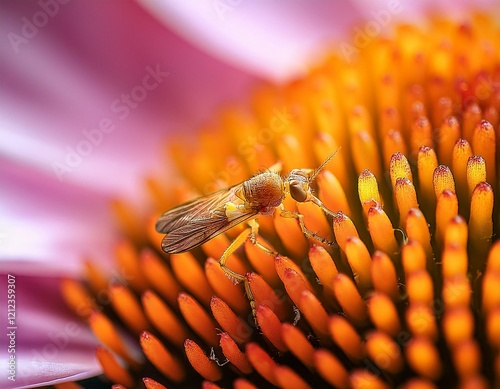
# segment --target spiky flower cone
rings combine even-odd
[[[351,62],[333,55],[304,77],[281,87],[269,85],[258,89],[247,106],[226,108],[215,123],[200,130],[197,141],[179,142],[167,152],[178,168],[179,176],[148,180],[147,186],[155,208],[148,223],[140,225],[124,203],[114,204],[127,238],[116,246],[117,278],[109,282],[94,264],[88,263],[86,283],[67,281],[62,287],[68,302],[87,321],[102,345],[96,354],[109,381],[131,388],[142,380],[147,388],[177,387],[230,388],[282,387],[423,388],[451,387],[479,388],[500,387],[500,242],[495,240],[499,233],[500,30],[488,16],[478,14],[464,24],[436,18],[424,29],[409,25],[398,25],[392,38],[374,38]],[[154,223],[160,212],[196,196],[247,180],[253,174],[280,161],[285,173],[294,168],[315,168],[338,147],[340,151],[317,178],[316,194],[337,216],[330,220],[316,205],[284,199],[285,208],[302,213],[307,228],[338,244],[331,247],[305,238],[296,221],[278,215],[259,217],[259,240],[280,253],[273,257],[248,241],[228,260],[228,268],[246,276],[256,303],[256,329],[242,284],[235,285],[226,277],[217,262],[226,247],[245,225],[238,226],[191,252],[166,256],[160,250],[161,235],[154,232]]]

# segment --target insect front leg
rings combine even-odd
[[[287,210],[282,208],[280,212],[280,216],[286,218],[293,218],[297,220],[301,229],[302,233],[308,238],[312,238],[324,244],[331,246],[335,245],[335,243],[328,240],[322,237],[314,232],[310,230],[305,226],[304,219],[303,215],[297,212]]]
[[[310,197],[309,201],[321,208],[326,214],[333,217],[337,217],[338,215],[338,214],[328,209],[322,202],[322,201],[317,198],[317,197],[310,193],[309,196]]]

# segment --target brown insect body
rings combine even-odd
[[[282,177],[279,173],[271,170],[260,173],[241,183],[198,198],[173,208],[160,216],[155,225],[157,232],[166,234],[162,242],[162,249],[167,253],[179,253],[187,251],[199,246],[218,235],[239,224],[254,219],[259,215],[272,215],[277,208],[281,206],[285,196],[289,194],[296,202],[313,202],[328,214],[333,215],[311,191],[310,185],[319,172],[334,157],[333,152],[318,169],[294,169],[286,177]],[[307,237],[311,236],[323,242],[327,242],[306,228],[302,219],[302,215],[281,209],[281,216],[296,218],[299,222],[302,230]],[[253,223],[251,236],[256,236],[256,223]]]
[[[205,196],[200,197],[173,208],[162,215],[156,223],[156,231],[167,234],[162,241],[162,249],[167,253],[178,253],[190,250],[200,245],[233,227],[258,215],[271,215],[282,202],[286,194],[284,179],[276,172],[267,171],[254,176],[248,180],[229,188],[220,190]]]
[[[249,207],[258,213],[264,215],[271,215],[275,210],[283,201],[285,194],[285,187],[283,178],[278,173],[272,172],[263,172],[242,183],[242,191],[244,199],[248,204]]]

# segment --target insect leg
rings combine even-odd
[[[330,210],[315,196],[311,194],[309,194],[310,199],[308,200],[310,201],[319,207],[328,215],[333,217],[337,217],[338,215],[338,214]]]
[[[245,291],[251,307],[253,317],[257,326],[258,326],[256,319],[256,307],[255,300],[248,281],[246,277],[233,271],[226,266],[227,261],[232,253],[242,245],[248,238],[252,243],[265,252],[272,255],[276,255],[278,254],[260,243],[256,239],[259,226],[256,220],[253,219],[248,222],[249,227],[242,231],[223,253],[219,260],[219,264],[224,273],[233,283],[237,284],[243,281],[244,283]]]
[[[245,277],[229,269],[226,265],[226,263],[230,256],[232,254],[245,242],[247,238],[251,237],[252,233],[251,228],[245,228],[236,238],[225,250],[219,260],[219,264],[221,268],[227,277],[235,284],[245,281]]]
[[[272,250],[257,241],[257,237],[259,226],[259,225],[256,219],[251,219],[248,223],[251,228],[250,240],[252,244],[256,246],[263,251],[268,254],[275,256],[277,256],[279,253]]]
[[[219,264],[225,275],[235,284],[237,284],[243,281],[244,283],[245,291],[251,307],[253,317],[256,318],[256,307],[255,300],[248,281],[244,276],[233,271],[226,266],[226,263],[231,254],[237,249],[249,238],[253,241],[255,240],[254,229],[255,227],[252,226],[242,231],[223,253],[219,260]],[[265,246],[258,244],[263,247]]]
[[[286,210],[282,208],[280,214],[281,217],[289,218],[293,218],[297,220],[301,229],[302,233],[308,238],[312,238],[324,244],[332,246],[336,244],[320,236],[306,227],[303,219],[303,215],[297,212]]]

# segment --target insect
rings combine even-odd
[[[311,202],[318,206],[328,215],[337,216],[331,211],[312,193],[311,183],[336,154],[337,149],[316,169],[294,169],[286,177],[282,177],[279,173],[271,170],[260,173],[245,181],[235,185],[195,199],[175,207],[162,214],[156,222],[156,232],[166,234],[161,245],[164,252],[171,254],[184,252],[195,248],[233,227],[244,222],[248,222],[249,226],[230,244],[219,259],[219,263],[226,276],[236,284],[243,281],[255,318],[255,305],[249,285],[245,277],[229,269],[226,265],[229,256],[248,239],[263,250],[271,254],[276,254],[268,248],[257,242],[258,224],[255,219],[260,215],[272,215],[278,208],[281,217],[296,218],[304,235],[329,245],[333,243],[311,231],[304,224],[303,217],[300,213],[287,210],[282,205],[284,198],[289,194],[296,202]]]

